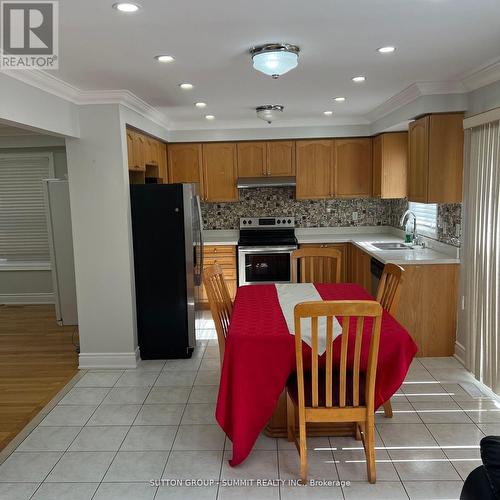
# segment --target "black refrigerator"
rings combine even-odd
[[[189,358],[195,348],[195,287],[201,285],[201,272],[203,268],[203,250],[201,208],[196,184],[138,184],[130,186],[134,260],[136,304],[138,342],[142,359]]]

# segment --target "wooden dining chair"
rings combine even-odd
[[[403,280],[404,269],[398,265],[389,263],[384,266],[384,269],[378,286],[376,299],[384,309],[388,311],[392,316],[396,315],[400,299],[401,291]],[[393,414],[391,402],[389,400],[383,404],[384,412],[384,416],[387,418],[392,418]]]
[[[339,283],[341,280],[341,265],[342,255],[339,249],[332,248],[301,248],[292,252],[291,256],[292,262],[292,283],[311,283],[315,282],[320,283]]]
[[[229,326],[233,305],[223,273],[222,268],[217,264],[204,269],[202,275],[202,280],[205,287],[212,316],[214,321],[217,334],[220,357],[221,367],[223,361],[226,338]]]
[[[374,396],[380,335],[382,308],[380,304],[374,301],[319,301],[299,303],[294,309],[295,332],[296,376],[291,377],[287,383],[287,427],[288,441],[294,441],[300,456],[300,473],[302,482],[307,481],[307,464],[306,423],[311,422],[354,422],[356,439],[361,439],[365,450],[369,483],[376,483],[376,474],[374,444]],[[310,372],[304,372],[301,330],[301,319],[310,319],[312,344]],[[334,317],[342,317],[342,330],[339,367],[334,370],[332,365],[333,345],[333,325]],[[319,317],[326,317],[326,360],[324,369],[319,369],[318,356],[318,321]],[[369,342],[369,352],[366,370],[361,370],[362,341]],[[371,317],[372,325],[371,336],[364,338],[363,331],[364,320]],[[295,412],[298,411],[299,437],[297,441]],[[348,366],[348,350],[353,364]]]

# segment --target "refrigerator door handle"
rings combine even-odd
[[[199,224],[198,225],[199,229],[200,255],[200,267],[199,274],[195,278],[195,284],[199,286],[201,285],[202,279],[201,277],[202,275],[204,263],[204,245],[203,238],[202,217],[200,197],[197,194],[196,198],[196,202],[198,214],[198,219]]]

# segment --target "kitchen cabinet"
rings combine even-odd
[[[368,197],[372,195],[372,138],[349,138],[347,139],[335,139],[334,146],[335,155],[334,160],[335,172],[334,193],[335,197],[345,198],[364,197]]]
[[[236,187],[237,175],[237,149],[235,143],[205,143],[202,147],[203,177],[203,187],[204,200],[214,202],[229,202],[238,200],[238,191]]]
[[[330,140],[301,140],[296,142],[296,199],[319,199],[328,198],[333,196],[334,166],[334,141]]]
[[[131,130],[127,130],[126,134],[127,136],[128,160],[128,164],[129,170],[138,171],[145,171],[145,159],[144,142],[141,135]]]
[[[312,243],[310,244],[300,244],[300,248],[334,248],[340,250],[341,254],[341,282],[348,282],[348,243]],[[319,275],[315,270],[314,275]]]
[[[180,144],[169,144],[167,149],[168,153],[168,170],[170,183],[198,183],[201,193],[203,192],[202,157],[202,145],[198,143],[184,143]]]
[[[145,183],[147,178],[154,178],[157,183],[167,182],[166,150],[166,144],[158,140],[134,130],[127,128],[126,132],[127,146],[127,153],[130,183]]]
[[[416,202],[429,203],[460,203],[462,199],[463,157],[463,113],[444,113],[424,116],[410,123],[409,132],[408,200]]]
[[[234,300],[237,288],[236,247],[231,245],[204,245],[204,269],[217,263],[221,266],[226,283],[232,300]],[[204,286],[202,285],[198,290],[198,301],[203,309],[209,309],[208,298]]]
[[[350,244],[348,252],[349,253],[348,272],[348,281],[362,286],[367,292],[371,294],[371,256],[362,250],[354,244]]]
[[[259,141],[255,142],[245,142],[237,144],[238,158],[238,177],[286,176],[293,176],[295,173],[295,145],[294,141],[270,141],[268,142]]]
[[[408,132],[398,132],[381,134],[373,138],[373,196],[381,198],[404,198],[407,194],[407,176],[408,136]]]

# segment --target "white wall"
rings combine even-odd
[[[119,105],[88,105],[80,107],[80,139],[69,138],[66,143],[71,205],[81,353],[80,358],[80,367],[134,367],[136,363],[137,339],[135,323],[135,301],[133,284],[128,173],[125,136]]]

